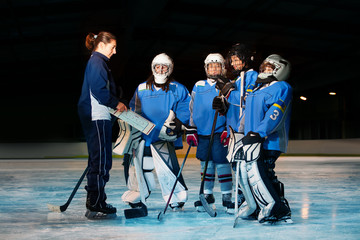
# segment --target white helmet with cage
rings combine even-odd
[[[206,58],[204,62],[205,64],[204,66],[206,74],[208,78],[212,78],[215,77],[215,76],[208,73],[208,65],[211,63],[220,63],[221,67],[221,75],[225,75],[226,73],[225,65],[225,61],[222,55],[218,53],[210,53]]]
[[[263,62],[260,67],[260,72],[257,78],[264,79],[271,77],[275,77],[278,81],[286,81],[290,74],[291,65],[290,62],[281,57],[281,56],[277,54],[273,54],[269,56],[263,61]],[[264,71],[267,67],[272,69],[272,72]]]
[[[174,65],[173,61],[167,54],[163,53],[156,55],[152,62],[151,66],[152,72],[154,76],[155,83],[160,84],[165,84],[168,78],[171,74],[173,70]],[[156,67],[158,67],[161,66],[164,71],[156,71]]]

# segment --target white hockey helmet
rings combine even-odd
[[[281,56],[277,54],[273,54],[269,56],[263,61],[263,62],[260,67],[260,73],[257,78],[265,79],[271,76],[273,76],[279,81],[286,81],[290,74],[291,66],[290,62],[281,57]],[[270,65],[273,70],[272,73],[265,73],[265,67]]]
[[[160,84],[165,84],[168,78],[171,74],[173,70],[174,65],[173,61],[167,54],[163,53],[156,55],[152,62],[151,66],[152,72],[154,76],[155,83]],[[164,73],[158,73],[155,71],[155,67],[158,65],[162,65],[167,67],[167,71]]]
[[[210,53],[206,58],[204,62],[205,63],[204,66],[207,77],[211,78],[215,76],[211,76],[208,72],[208,65],[211,63],[220,63],[221,65],[221,75],[225,75],[226,73],[225,64],[225,60],[221,54],[217,53]]]

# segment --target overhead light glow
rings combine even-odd
[[[299,98],[304,101],[308,100],[307,99],[306,97],[302,96]]]
[[[332,96],[336,95],[336,92],[329,92],[329,95],[333,95]]]

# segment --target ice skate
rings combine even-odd
[[[169,205],[172,210],[172,211],[176,212],[181,211],[183,211],[183,207],[185,203],[186,202],[179,202],[177,203],[173,203]]]
[[[85,216],[89,219],[111,219],[116,218],[116,208],[109,204],[104,203],[102,207],[100,204],[93,206],[87,204],[87,210],[85,214]]]
[[[231,193],[227,193],[229,194],[223,194],[222,197],[222,204],[225,209],[225,212],[232,215],[235,213],[235,202],[232,202],[231,199],[232,198]],[[242,206],[241,205],[245,200],[244,196],[241,192],[241,194],[238,194],[238,207]]]
[[[87,196],[86,205],[87,210],[85,214],[86,217],[90,219],[103,219],[116,218],[116,212],[117,212],[116,208],[111,205],[106,203],[105,201],[101,202],[97,202],[97,193],[92,192],[88,192]]]
[[[92,211],[88,209],[87,208],[85,215],[88,219],[94,220],[111,219],[115,219],[117,217],[116,213],[105,213],[96,211]]]

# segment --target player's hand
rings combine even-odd
[[[119,102],[116,108],[118,110],[116,111],[124,112],[122,111],[127,111],[128,110],[126,106],[126,105],[121,102]]]
[[[215,87],[221,91],[221,92],[224,97],[228,98],[231,91],[235,89],[235,88],[233,84],[230,80],[225,77],[221,75],[219,75],[215,78],[214,78],[216,81],[216,85]]]
[[[221,141],[221,142],[225,147],[228,146],[229,142],[229,137],[227,135],[227,130],[224,130],[221,135],[220,137]]]
[[[250,131],[246,136],[242,138],[242,141],[244,145],[254,144],[255,143],[259,143],[257,142],[262,143],[264,140],[265,139],[261,137],[259,133],[254,132]]]
[[[218,96],[213,99],[212,108],[215,110],[219,110],[217,111],[221,114],[219,115],[224,115],[226,114],[229,107],[229,103],[228,102],[224,96]]]

